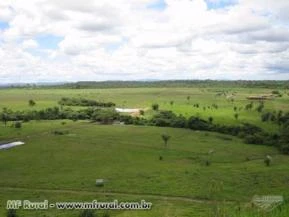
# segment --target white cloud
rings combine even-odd
[[[155,10],[147,6],[160,1],[154,0],[118,0],[114,1],[98,0],[89,0],[84,3],[76,0],[1,0],[0,7],[0,22],[9,23],[9,28],[0,30],[0,57],[0,82],[16,81],[38,81],[132,79],[202,79],[206,78],[221,79],[289,79],[289,68],[286,62],[289,55],[289,31],[288,20],[289,2],[285,0],[269,0],[265,2],[261,0],[241,0],[235,4],[229,4],[230,0],[208,0],[214,3],[227,4],[231,6],[213,10],[208,8],[205,0],[164,0],[166,7]],[[50,42],[48,37],[46,41],[36,41],[39,35],[48,35],[60,36],[64,39],[59,42]],[[48,45],[54,48],[47,50]],[[57,43],[52,46],[48,43]],[[47,46],[42,45],[47,42]]]
[[[30,48],[34,49],[38,47],[38,43],[34,40],[30,39],[28,40],[24,40],[22,43],[23,50],[24,49],[30,49]]]

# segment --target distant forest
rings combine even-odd
[[[105,88],[130,88],[153,87],[201,87],[199,88],[206,87],[236,87],[259,88],[276,88],[289,89],[289,80],[280,81],[274,80],[275,81],[269,80],[271,81],[265,80],[237,80],[233,81],[223,80],[164,80],[160,81],[82,81],[73,83],[69,83],[51,84],[48,83],[44,85],[39,84],[39,85],[35,84],[11,85],[8,87],[12,88],[35,87],[42,88],[40,87],[49,88],[54,88],[77,89],[82,89]]]

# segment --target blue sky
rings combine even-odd
[[[0,30],[3,29],[1,30],[9,28],[9,23],[5,22],[4,22],[0,20]]]
[[[206,0],[206,2],[208,9],[216,9],[223,8],[234,5],[238,3],[238,0],[216,0],[218,1],[210,0]]]
[[[64,38],[60,36],[56,36],[51,34],[44,34],[42,35],[36,36],[36,38],[35,38],[38,43],[40,47],[40,48],[45,49],[57,49],[58,47],[58,45]]]
[[[164,10],[165,9],[167,5],[164,0],[158,0],[152,3],[147,6],[148,9],[160,10]]]
[[[238,0],[205,0],[206,3],[209,10],[214,9],[226,8],[226,7],[234,5],[238,3]],[[156,0],[155,2],[151,3],[147,6],[149,9],[160,10],[160,11],[165,9],[167,6],[165,0]]]

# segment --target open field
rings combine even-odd
[[[50,121],[40,121],[23,122],[21,129],[11,128],[12,122],[8,122],[6,128],[1,122],[0,129],[0,142],[21,140],[27,144],[12,149],[0,151],[0,216],[5,216],[6,201],[10,199],[29,199],[33,201],[41,201],[48,198],[51,202],[62,201],[91,201],[95,199],[102,201],[111,201],[115,199],[122,201],[139,201],[144,199],[153,203],[152,211],[110,211],[108,215],[121,217],[128,216],[168,216],[207,217],[225,216],[248,217],[265,216],[284,217],[289,215],[289,209],[285,206],[280,213],[257,213],[257,208],[251,208],[250,201],[254,195],[281,195],[289,199],[289,157],[280,154],[275,147],[245,144],[239,138],[217,133],[191,130],[145,126],[119,125],[102,125],[85,121],[58,120]],[[234,106],[243,107],[248,103],[246,96],[269,93],[273,90],[266,89],[252,89],[238,88],[234,89],[198,88],[124,88],[120,89],[89,89],[81,90],[59,89],[6,89],[0,90],[0,109],[5,107],[15,110],[30,110],[58,106],[57,101],[64,97],[78,97],[115,102],[117,107],[134,108],[149,108],[145,112],[145,117],[151,117],[155,112],[149,109],[152,103],[159,103],[160,109],[171,110],[187,117],[194,115],[207,119],[211,115],[215,122],[223,124],[237,124],[247,122],[255,124],[270,132],[278,131],[279,126],[271,122],[262,122],[257,111],[240,110],[238,121],[234,117]],[[52,209],[48,211],[31,211],[19,210],[19,216],[40,217],[78,217],[79,211]],[[286,91],[281,91],[283,95],[265,103],[265,110],[272,111],[277,110],[289,111],[289,98]],[[229,100],[224,96],[215,96],[221,91],[226,91],[228,95],[235,93],[234,101]],[[161,136],[164,132],[172,137],[165,149]],[[271,167],[266,167],[263,162],[266,155],[271,155],[273,159]],[[95,179],[103,179],[107,181],[103,187],[95,187]],[[207,108],[215,102],[219,108],[214,110]],[[36,105],[32,107],[27,104],[30,99],[35,100]],[[56,130],[66,132],[63,136],[54,134]],[[192,107],[196,103],[200,104],[200,108]],[[205,165],[208,160],[211,165]],[[101,217],[104,211],[99,211]],[[82,107],[73,107],[74,110]],[[173,106],[169,103],[173,100]]]
[[[98,0],[0,0],[0,217],[289,217],[289,4],[289,0]]]
[[[0,170],[1,175],[0,186],[4,198],[16,191],[13,198],[27,198],[35,199],[46,198],[41,194],[42,190],[54,200],[59,197],[61,200],[84,199],[86,194],[91,198],[94,196],[98,198],[104,198],[105,192],[111,192],[108,198],[115,196],[130,200],[132,198],[144,199],[152,197],[158,204],[168,200],[153,198],[154,195],[172,197],[172,208],[184,213],[190,212],[192,203],[196,205],[196,216],[206,216],[208,208],[202,204],[190,202],[185,199],[196,199],[204,202],[225,200],[246,203],[256,194],[281,194],[288,197],[289,179],[288,157],[279,155],[274,148],[262,146],[245,145],[237,139],[219,134],[202,132],[195,132],[188,130],[165,128],[124,126],[105,126],[82,122],[69,122],[64,126],[58,121],[42,121],[37,123],[33,122],[24,124],[23,129],[17,132],[12,128],[1,127],[1,132],[6,131],[5,135],[25,141],[27,144],[20,147],[0,152],[1,161]],[[160,135],[164,131],[173,136],[169,144],[168,150],[164,150]],[[274,165],[268,168],[263,165],[263,157],[266,153],[274,156]],[[95,187],[94,182],[96,178],[104,178],[109,182],[102,188]],[[52,135],[51,130],[61,128],[68,130],[69,134],[61,136]],[[211,158],[212,165],[207,168],[204,164],[204,159]],[[181,207],[174,205],[174,200],[181,202],[183,197],[185,203]],[[208,155],[208,151],[212,149],[216,150],[212,156]],[[69,195],[69,191],[76,192],[72,199]],[[161,153],[165,159],[160,162],[158,158]],[[38,130],[33,133],[35,124]],[[44,212],[46,216],[50,216],[48,212]],[[168,216],[174,216],[172,211]],[[214,189],[215,184],[220,187]],[[181,197],[179,200],[173,197]],[[146,216],[152,216],[148,212]],[[248,161],[247,157],[253,159]],[[52,196],[56,194],[56,198]]]
[[[0,90],[0,108],[6,107],[15,110],[19,110],[40,109],[49,107],[58,106],[57,102],[63,97],[79,97],[101,101],[110,101],[116,103],[117,107],[134,108],[150,108],[153,102],[160,104],[160,109],[171,110],[176,113],[184,115],[186,117],[193,115],[206,119],[212,115],[216,123],[225,124],[238,124],[241,122],[246,122],[255,124],[269,131],[276,131],[279,126],[269,123],[261,122],[260,114],[255,109],[258,105],[258,101],[254,101],[255,107],[252,111],[247,111],[243,108],[251,101],[245,98],[254,95],[270,94],[275,89],[247,88],[120,88],[118,89],[29,89],[10,89]],[[282,90],[282,97],[277,97],[272,100],[266,100],[264,110],[267,111],[277,111],[281,110],[285,112],[289,111],[289,100],[288,91]],[[35,100],[37,105],[32,108],[27,103],[31,99]],[[218,104],[218,109],[207,108],[213,104]],[[240,115],[237,121],[233,116],[236,112]],[[197,103],[200,104],[198,108],[192,106]],[[226,95],[217,95],[226,91]],[[234,111],[234,107],[237,107],[237,111]],[[169,103],[173,101],[173,106]],[[146,115],[151,115],[149,111]],[[189,95],[190,99],[186,99]],[[81,109],[79,107],[73,109]]]

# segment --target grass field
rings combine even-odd
[[[100,125],[86,121],[57,120],[59,121],[31,121],[23,124],[21,130],[0,124],[0,142],[18,140],[25,141],[25,145],[0,152],[0,216],[5,216],[6,201],[13,199],[40,201],[48,198],[51,202],[62,201],[90,201],[94,199],[105,201],[116,199],[123,201],[139,201],[143,199],[154,203],[151,211],[109,211],[110,216],[151,216],[155,217],[162,216],[172,217],[187,216],[213,217],[222,216],[250,217],[261,216],[289,216],[289,209],[285,205],[281,212],[269,213],[258,212],[257,208],[250,208],[250,201],[254,195],[281,195],[289,199],[289,157],[281,154],[273,147],[245,144],[238,138],[216,133],[194,131],[186,129],[180,129],[140,126],[110,125]],[[248,103],[246,96],[257,94],[271,93],[269,89],[227,89],[228,93],[237,93],[233,103],[224,97],[215,95],[221,89],[179,88],[174,89],[164,88],[124,88],[122,89],[89,89],[85,90],[45,89],[10,89],[0,90],[0,108],[7,107],[15,110],[38,109],[55,106],[61,97],[80,97],[115,102],[119,107],[138,108],[150,108],[152,103],[159,103],[161,109],[168,109],[185,116],[196,115],[205,118],[212,116],[217,123],[234,124],[249,122],[261,126],[270,132],[279,129],[276,124],[261,122],[259,112],[241,110],[239,120],[234,119],[234,106],[243,107]],[[20,217],[52,217],[58,216],[78,217],[79,211],[49,209],[45,211],[19,211]],[[285,91],[282,97],[265,102],[265,110],[278,110],[289,111],[289,97]],[[172,136],[165,149],[161,136],[164,132]],[[272,166],[266,167],[263,161],[265,155],[273,156]],[[94,182],[98,178],[108,180],[103,187],[96,187]],[[211,106],[214,102],[220,107],[216,110],[207,109],[203,111],[203,107]],[[55,130],[68,131],[66,135],[56,135],[51,132]],[[36,100],[36,106],[32,108],[28,106],[28,99]],[[200,103],[200,108],[193,107],[193,103]],[[148,110],[145,116],[150,116],[153,112]],[[204,163],[209,160],[210,167]],[[172,99],[174,104],[169,104]],[[158,159],[163,155],[163,160]]]
[[[255,109],[260,102],[254,101],[255,108],[251,111],[245,111],[244,106],[251,102],[245,98],[252,95],[270,94],[273,89],[249,88],[120,88],[118,89],[29,89],[10,89],[0,90],[0,108],[6,107],[16,110],[41,109],[49,107],[58,106],[57,102],[63,97],[71,97],[92,99],[105,102],[110,101],[114,102],[118,107],[133,108],[150,108],[153,103],[159,103],[160,109],[171,110],[187,117],[192,115],[199,116],[206,119],[212,115],[215,123],[226,124],[238,124],[242,122],[247,122],[255,124],[269,131],[274,131],[278,130],[278,126],[271,123],[267,123],[261,122],[260,114]],[[284,95],[281,97],[265,101],[265,111],[281,110],[285,112],[289,111],[289,98],[288,91],[279,91]],[[37,105],[32,108],[27,103],[31,99],[35,100]],[[207,107],[214,103],[218,105],[218,109],[211,109]],[[227,98],[234,93],[233,102]],[[234,117],[235,112],[239,114],[237,121]],[[222,92],[226,92],[226,96],[223,95],[219,96],[217,95]],[[200,104],[198,108],[192,106],[197,103]],[[174,105],[170,105],[170,101],[174,101]],[[235,105],[239,110],[234,111]],[[151,112],[147,112],[148,117]],[[190,99],[186,100],[189,95]],[[78,107],[73,109],[80,109]]]

